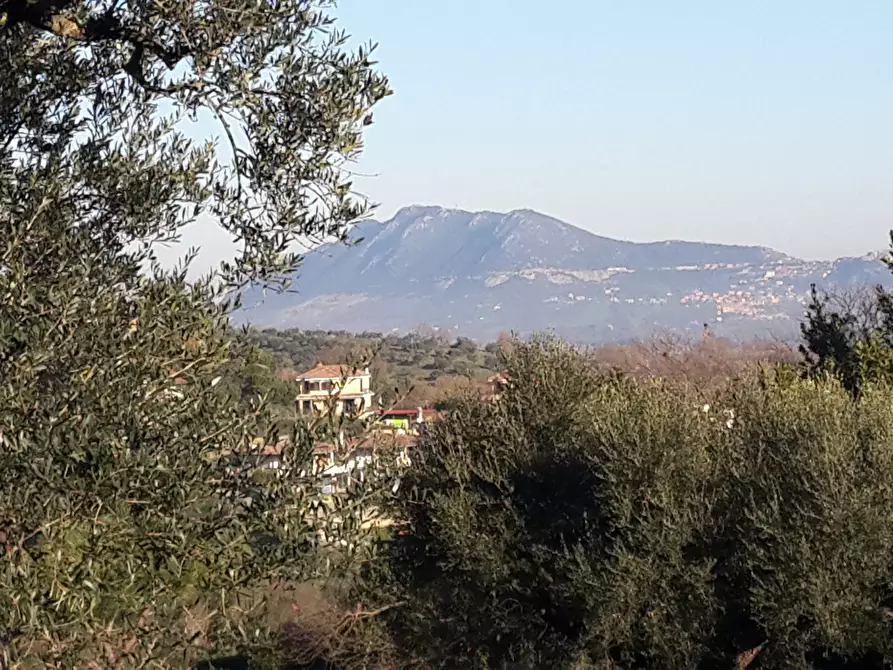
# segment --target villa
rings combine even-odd
[[[299,391],[296,397],[296,409],[302,416],[326,412],[331,405],[335,414],[362,417],[366,416],[374,411],[373,402],[374,393],[371,389],[371,374],[368,368],[352,369],[344,366],[320,364],[300,375],[296,379]]]

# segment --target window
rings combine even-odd
[[[345,399],[343,406],[344,413],[349,414],[353,414],[356,410],[356,401],[353,399]]]
[[[312,401],[308,400],[303,400],[301,404],[301,414],[308,414],[312,412],[313,408]]]

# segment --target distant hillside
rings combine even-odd
[[[528,209],[505,213],[460,211],[424,206],[403,208],[388,222],[369,221],[356,225],[351,236],[359,245],[327,245],[308,254],[295,284],[297,292],[263,297],[259,292],[247,295],[238,320],[261,326],[406,332],[424,323],[472,338],[493,339],[499,332],[552,330],[575,341],[597,343],[645,337],[659,328],[693,333],[708,322],[716,333],[734,337],[793,334],[803,313],[811,282],[821,286],[885,283],[893,286],[893,279],[875,256],[842,259],[831,262],[806,262],[766,248],[676,241],[637,243],[602,237]]]

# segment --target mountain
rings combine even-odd
[[[263,295],[259,290],[248,292],[236,320],[262,327],[340,329],[356,331],[409,331],[423,323],[469,337],[488,340],[507,330],[524,333],[551,329],[573,341],[595,343],[643,337],[659,329],[699,332],[707,322],[715,333],[733,337],[786,336],[796,333],[812,283],[824,287],[882,283],[893,287],[893,279],[876,255],[825,262],[800,260],[767,248],[678,241],[638,243],[602,237],[534,211],[472,212],[429,206],[404,207],[386,222],[364,221],[350,231],[355,246],[336,244],[321,246],[307,255],[295,283],[295,292]]]

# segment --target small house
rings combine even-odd
[[[414,409],[386,409],[378,410],[377,414],[379,423],[384,427],[397,430],[402,430],[406,432],[413,432],[417,430],[419,426],[433,422],[438,417],[439,413],[435,410],[418,407]]]

